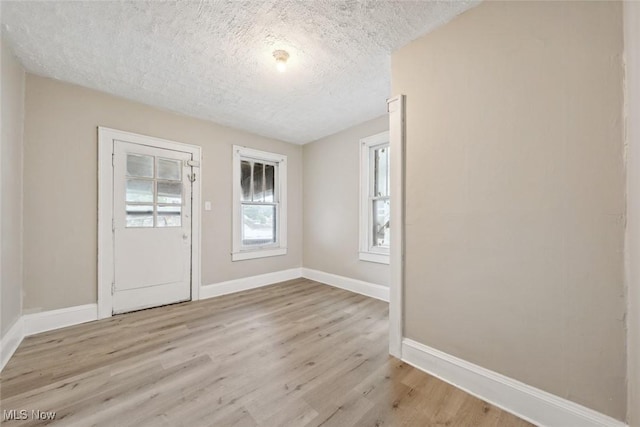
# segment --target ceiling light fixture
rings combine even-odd
[[[286,71],[287,61],[289,58],[289,53],[284,50],[276,50],[272,53],[276,61],[276,66],[279,72],[284,72]]]

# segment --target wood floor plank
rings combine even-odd
[[[149,309],[49,332],[26,338],[0,375],[0,409],[56,411],[56,420],[5,421],[7,425],[31,426],[52,424],[58,426],[280,426],[528,426],[526,422],[416,369],[388,355],[388,305],[383,302],[305,279],[297,279],[270,286],[205,300]]]

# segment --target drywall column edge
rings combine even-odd
[[[630,426],[640,426],[640,408],[637,404],[640,399],[640,368],[638,364],[640,353],[640,266],[638,260],[640,253],[640,95],[640,56],[638,52],[640,48],[640,2],[624,1],[624,34],[625,76],[625,101],[627,176],[627,226],[625,240],[625,250],[627,306],[627,420]]]
[[[402,358],[403,319],[404,256],[404,156],[405,134],[404,126],[405,122],[405,95],[399,95],[388,100],[390,149],[394,154],[391,158],[391,186],[392,190],[391,203],[391,214],[392,220],[390,261],[391,273],[389,319],[389,351],[391,355],[398,358]]]

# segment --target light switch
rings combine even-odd
[[[209,201],[205,201],[204,206],[204,210],[207,211],[211,211],[211,202]]]

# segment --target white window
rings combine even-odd
[[[286,220],[287,206],[286,202],[287,158],[283,155],[254,150],[239,146],[234,146],[233,167],[233,238],[232,261],[281,255],[285,255],[287,251],[286,232]]]
[[[389,264],[389,253],[390,231],[389,223],[390,217],[390,176],[389,169],[390,163],[389,140],[389,132],[384,132],[360,140],[360,169],[361,173],[360,188],[360,251],[359,256],[361,260]]]

